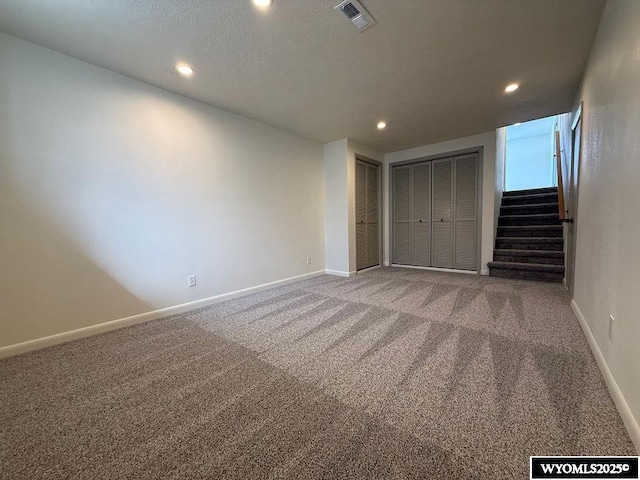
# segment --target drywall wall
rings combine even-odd
[[[640,83],[640,4],[637,0],[616,0],[606,4],[576,104],[583,103],[582,157],[579,175],[578,222],[574,299],[596,341],[597,345],[635,420],[636,429],[640,418],[640,253],[640,161],[640,98],[638,87]],[[609,338],[609,314],[615,317],[613,342]],[[640,449],[640,432],[636,431],[636,447]]]
[[[507,128],[505,187],[506,191],[540,188],[554,186],[556,179],[554,159],[554,128],[556,117],[552,116],[509,126]]]
[[[326,262],[327,273],[345,276],[355,275],[357,266],[356,261],[355,211],[355,161],[357,157],[383,162],[384,154],[349,139],[344,139],[324,145],[325,215],[325,228]]]
[[[349,239],[349,194],[350,196],[348,169],[348,140],[344,139],[324,145],[324,174],[325,224],[326,266],[328,273],[345,276],[349,276],[351,271],[349,264],[350,259],[349,250],[350,246]]]
[[[498,224],[503,193],[505,189],[506,158],[507,136],[507,127],[501,127],[496,130],[496,155],[495,172],[494,195],[494,227]],[[495,244],[495,238],[497,235],[497,228],[494,228],[493,244]]]
[[[495,200],[496,166],[496,131],[486,133],[439,143],[427,145],[401,151],[385,154],[385,178],[384,217],[388,219],[390,202],[388,181],[390,164],[397,162],[434,156],[477,147],[482,147],[483,151],[482,182],[482,198],[481,269],[483,274],[489,274],[487,263],[493,259]],[[387,266],[390,261],[389,249],[390,241],[390,226],[387,220],[384,224],[384,261]]]
[[[14,38],[0,34],[0,332],[0,347],[325,269],[323,159],[322,145],[168,92]],[[187,275],[197,274],[197,287],[187,287]]]

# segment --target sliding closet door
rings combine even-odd
[[[411,263],[411,231],[410,192],[410,180],[411,166],[393,167],[393,176],[392,180],[393,196],[393,263],[407,265]]]
[[[378,166],[357,160],[356,165],[356,249],[357,270],[379,265],[379,197],[380,183]]]
[[[412,219],[411,223],[412,265],[421,266],[431,266],[431,257],[430,253],[431,247],[430,243],[431,229],[431,163],[425,162],[411,166],[411,191],[412,207],[411,215]]]
[[[474,154],[455,158],[455,200],[454,223],[454,241],[453,250],[454,254],[453,269],[476,270],[477,266],[476,254],[477,250],[476,246],[477,226],[476,220],[477,216],[477,155]]]
[[[432,241],[432,266],[444,268],[452,268],[453,264],[452,239],[452,204],[453,182],[453,160],[450,159],[432,161],[433,175],[432,173],[433,181],[432,185],[433,193],[432,200],[433,204],[432,211],[433,218]]]

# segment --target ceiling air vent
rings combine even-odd
[[[357,27],[359,31],[363,31],[376,23],[369,13],[365,10],[359,2],[355,0],[345,0],[336,6],[333,10],[339,10]]]

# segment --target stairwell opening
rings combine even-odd
[[[554,134],[558,120],[558,116],[553,116],[516,124],[506,127],[505,191],[511,191],[553,187],[557,186],[557,177],[554,159]]]
[[[554,156],[555,148],[555,134],[560,116],[554,116],[506,127],[504,186],[500,206],[495,242],[493,261],[488,263],[489,275],[506,278],[558,282],[563,282],[565,270],[563,228],[559,214],[557,169]]]

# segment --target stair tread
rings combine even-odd
[[[508,205],[529,205],[539,203],[554,203],[558,201],[558,193],[535,193],[531,195],[513,195],[502,197],[501,205],[505,206]]]
[[[549,272],[562,273],[565,271],[565,267],[562,265],[542,264],[532,263],[507,262],[497,261],[492,261],[488,263],[489,268],[507,269],[514,270],[523,270],[534,271]]]
[[[541,203],[518,205],[507,205],[501,206],[501,208],[508,209],[514,209],[531,208],[531,209],[535,208],[553,206],[557,206],[559,202],[545,202]]]
[[[530,218],[535,217],[539,218],[541,217],[548,218],[552,218],[558,217],[559,219],[559,214],[557,213],[533,213],[531,214],[526,214],[504,215],[500,215],[499,218]]]
[[[530,195],[541,194],[549,194],[558,192],[558,187],[543,187],[545,188],[528,189],[520,190],[504,191],[502,196],[509,196],[507,197],[518,196]]]
[[[499,255],[524,256],[532,256],[555,257],[564,257],[564,251],[544,250],[531,250],[509,249],[494,249],[494,255],[498,254]]]
[[[515,243],[563,243],[564,241],[562,237],[516,237],[500,236],[496,238],[504,241]]]

